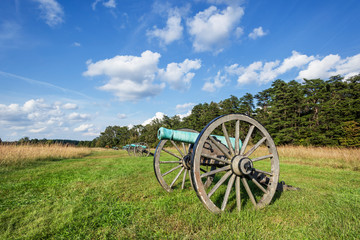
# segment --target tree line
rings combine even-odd
[[[305,79],[300,83],[294,80],[289,82],[277,80],[272,83],[271,87],[253,95],[249,93],[239,97],[231,95],[230,97],[219,102],[202,103],[194,106],[190,115],[182,119],[177,115],[170,117],[165,115],[163,119],[156,119],[146,126],[136,125],[131,128],[127,126],[109,126],[97,137],[91,141],[53,140],[23,138],[16,142],[20,144],[28,143],[32,144],[43,143],[51,144],[56,143],[90,147],[121,147],[129,143],[145,142],[153,148],[158,144],[157,131],[161,126],[172,129],[188,128],[200,131],[212,120],[221,115],[233,113],[241,113],[253,117],[265,126],[277,145],[331,146],[354,147],[360,147],[360,74],[345,80],[342,76],[333,76],[327,80],[317,79]]]
[[[106,147],[120,146],[130,143],[145,142],[154,148],[158,142],[156,137],[158,128],[163,127],[174,129],[188,128],[200,131],[213,119],[223,114],[240,113],[253,117],[265,126],[277,145],[284,145],[288,144],[295,145],[360,147],[360,74],[345,80],[342,76],[333,76],[327,80],[317,79],[304,79],[302,83],[295,81],[286,82],[282,80],[275,80],[270,87],[254,95],[247,93],[240,97],[232,96],[219,102],[202,103],[193,107],[190,115],[182,119],[176,115],[171,117],[165,116],[162,120],[156,119],[146,126],[136,125],[131,128],[124,126],[108,126],[100,135],[92,141],[88,141],[89,146]]]
[[[52,144],[61,145],[81,146],[91,147],[95,147],[95,140],[91,146],[92,141],[80,141],[76,140],[60,139],[45,139],[47,138],[39,139],[35,138],[31,139],[28,137],[22,137],[22,138],[16,141],[2,141],[1,137],[0,139],[0,144],[7,145],[54,145]]]

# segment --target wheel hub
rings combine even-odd
[[[234,173],[239,176],[248,175],[252,172],[253,168],[253,164],[252,160],[246,157],[238,155],[233,158],[231,162],[231,168]]]
[[[182,165],[188,170],[190,170],[191,166],[190,160],[191,162],[191,157],[189,153],[188,155],[184,156],[184,158],[182,160]]]

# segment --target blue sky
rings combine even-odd
[[[360,72],[360,22],[358,16],[360,5],[358,0],[285,1],[249,0],[245,1],[216,0],[172,1],[97,0],[81,1],[59,0],[2,0],[0,7],[0,139],[5,140],[17,140],[25,136],[32,138],[91,140],[96,137],[110,125],[129,126],[148,123],[151,119],[177,115],[186,116],[194,105],[213,101],[217,102],[233,95],[240,97],[248,92],[254,94],[270,87],[272,81],[280,78],[285,81],[296,80],[300,82],[304,78],[326,78],[339,74],[347,78]]]

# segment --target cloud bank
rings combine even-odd
[[[71,110],[78,109],[77,105],[71,102],[65,103],[58,102],[48,103],[43,99],[30,99],[22,105],[14,103],[8,105],[0,104],[0,130],[4,132],[11,132],[11,135],[19,138],[25,136],[33,135],[38,138],[38,137],[41,132],[41,136],[52,137],[58,137],[65,132],[69,132],[69,128],[70,128],[79,123],[83,125],[85,124],[84,122],[91,120],[91,115],[89,114],[74,112]],[[83,128],[75,128],[74,131],[83,130],[80,132],[90,133]],[[92,128],[98,136],[99,131]]]
[[[321,78],[326,79],[332,76],[341,75],[345,77],[345,79],[360,73],[360,54],[359,54],[343,59],[338,55],[331,54],[324,57],[308,55],[293,51],[291,56],[281,61],[279,60],[265,62],[259,61],[254,62],[245,67],[238,64],[235,64],[225,67],[225,70],[228,74],[237,76],[237,81],[238,85],[248,84],[254,82],[258,83],[259,85],[268,83],[278,78],[282,75],[294,69],[298,70],[298,75],[296,76],[296,80]]]
[[[185,59],[183,63],[172,63],[168,64],[166,69],[159,69],[158,65],[161,54],[147,50],[142,53],[141,56],[130,56],[126,55],[122,56],[118,55],[110,59],[101,60],[97,62],[88,61],[87,64],[88,70],[83,73],[83,75],[92,77],[105,75],[109,78],[108,82],[98,89],[111,92],[117,97],[119,101],[136,101],[144,98],[153,97],[159,94],[165,87],[166,82],[170,87],[170,88],[182,91],[189,88],[192,78],[196,75],[191,71],[201,68],[201,61]],[[163,81],[156,84],[156,79]]]

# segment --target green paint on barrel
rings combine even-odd
[[[157,136],[159,140],[171,140],[194,144],[196,140],[199,135],[199,133],[189,132],[177,130],[167,129],[163,127],[160,127],[158,131]],[[225,136],[211,135],[212,136],[218,140],[223,144],[228,147]],[[235,146],[235,138],[230,138],[230,143],[231,141],[232,146]],[[242,144],[241,140],[239,138],[239,148],[241,148]]]
[[[148,147],[146,146],[145,146],[137,144],[129,144],[124,146],[121,148],[126,149],[132,147],[141,147],[145,149]]]

